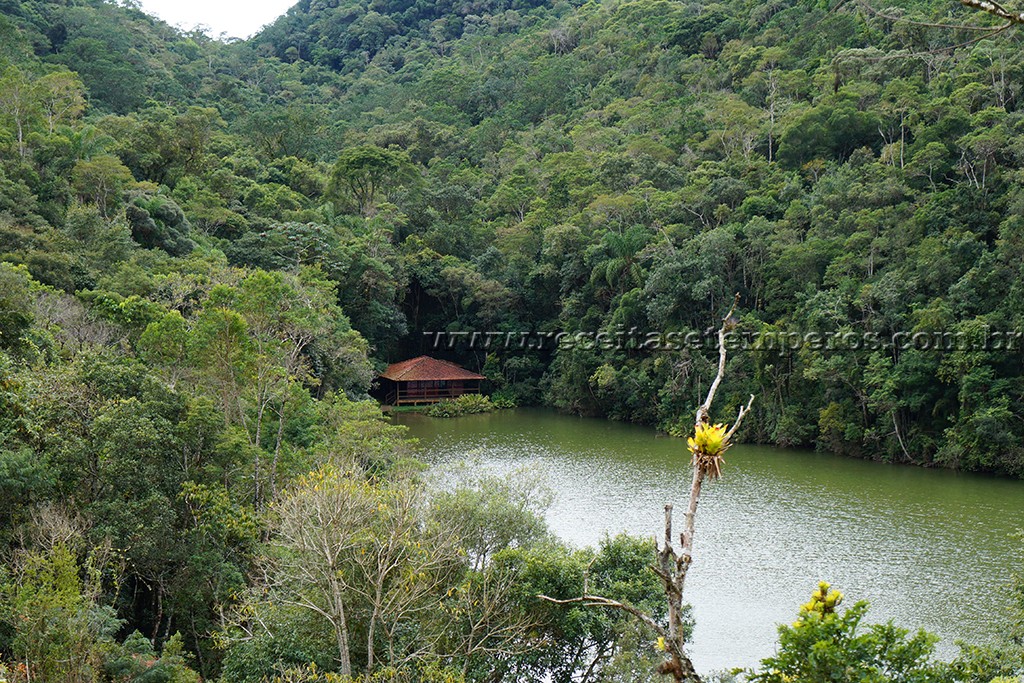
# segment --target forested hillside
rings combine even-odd
[[[873,14],[860,5],[833,10],[804,3],[686,5],[674,2],[415,4],[300,4],[250,42],[227,45],[178,33],[132,9],[103,4],[10,3],[5,12],[3,254],[40,282],[74,295],[94,318],[99,292],[154,301],[150,279],[159,270],[184,274],[199,260],[285,271],[315,265],[337,288],[346,316],[370,344],[376,364],[429,348],[427,332],[586,333],[683,334],[704,329],[739,291],[745,335],[816,333],[888,340],[896,333],[950,333],[967,348],[770,348],[736,356],[737,397],[752,391],[763,397],[747,438],[785,445],[810,445],[874,458],[1021,474],[1021,352],[985,346],[986,332],[1020,329],[1017,107],[1021,73],[1015,33],[984,37],[956,50],[950,46],[979,33],[921,25],[985,22],[944,2]],[[496,388],[520,401],[670,427],[692,402],[708,368],[700,350],[544,344],[540,351],[519,343],[447,347],[440,351],[494,376]]]
[[[739,292],[737,335],[748,340],[818,337],[839,343],[754,344],[733,353],[719,408],[729,414],[751,392],[759,398],[742,434],[747,441],[816,447],[859,457],[1024,476],[1024,341],[1004,334],[1024,329],[1024,123],[1018,110],[1024,79],[1019,33],[970,30],[993,22],[948,0],[881,5],[788,0],[545,2],[538,0],[305,0],[249,41],[226,43],[172,29],[127,2],[0,0],[0,554],[15,557],[0,573],[0,658],[23,652],[53,667],[30,676],[39,681],[144,680],[194,680],[196,675],[257,682],[300,664],[354,673],[414,665],[420,680],[485,680],[498,660],[511,680],[618,675],[652,656],[626,621],[578,610],[539,609],[536,592],[579,594],[584,567],[612,594],[644,601],[650,546],[620,538],[595,551],[571,551],[548,537],[539,518],[544,496],[511,483],[471,478],[457,491],[430,496],[401,436],[366,399],[376,369],[412,354],[431,352],[485,373],[495,393],[515,402],[650,424],[680,434],[713,373],[714,347],[674,343],[716,324]],[[359,581],[343,587],[309,569],[332,561],[328,545],[358,570]],[[315,522],[363,530],[353,538],[303,536]],[[954,344],[887,344],[915,333],[953,335]],[[372,566],[359,560],[369,548],[394,562]],[[487,347],[460,332],[503,333]]]

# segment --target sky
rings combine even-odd
[[[264,26],[286,12],[297,0],[141,0],[140,4],[144,11],[157,16],[172,25],[176,25],[189,31],[199,25],[209,28],[208,33],[217,38],[223,31],[228,37],[247,38]]]

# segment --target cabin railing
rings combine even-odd
[[[438,388],[434,387],[401,389],[390,393],[387,400],[394,405],[436,402],[447,399],[453,399],[464,394],[474,394],[479,393],[479,388],[465,386],[461,387]]]

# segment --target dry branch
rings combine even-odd
[[[1005,20],[1014,24],[1024,24],[1024,13],[1008,11],[997,2],[990,0],[958,0],[965,6],[982,11]]]
[[[716,375],[710,386],[704,402],[698,407],[695,417],[695,436],[700,437],[703,430],[711,429],[717,443],[715,447],[710,447],[707,440],[690,440],[690,449],[693,455],[693,475],[683,531],[680,535],[680,553],[676,552],[673,543],[672,504],[665,505],[664,542],[658,546],[658,565],[652,568],[661,581],[668,605],[668,624],[667,628],[645,612],[627,603],[596,595],[586,594],[580,597],[563,600],[542,595],[538,598],[557,604],[575,604],[616,609],[628,613],[649,627],[664,640],[667,659],[659,668],[660,673],[672,676],[675,683],[702,683],[686,651],[683,594],[686,576],[692,561],[695,516],[705,478],[720,476],[721,455],[729,446],[729,442],[750,410],[754,399],[752,394],[746,405],[741,407],[734,423],[728,430],[710,425],[710,409],[725,373],[727,355],[726,336],[735,326],[734,313],[739,301],[738,293],[730,309],[723,319],[718,334],[719,357]]]

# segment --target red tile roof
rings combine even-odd
[[[435,359],[428,356],[422,356],[412,359],[392,364],[380,376],[395,381],[439,381],[462,380],[486,380],[484,376],[473,373],[451,362]]]

